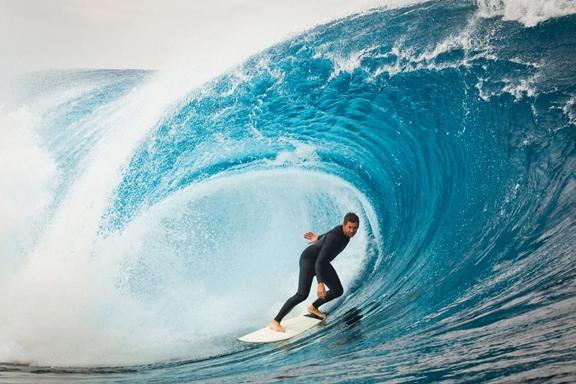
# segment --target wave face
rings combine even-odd
[[[91,71],[49,74],[32,83],[50,96],[27,96],[29,107],[2,115],[3,125],[13,127],[3,172],[14,176],[14,185],[2,185],[5,202],[27,208],[14,212],[2,208],[13,224],[3,229],[3,267],[0,273],[1,307],[11,309],[0,325],[0,369],[10,380],[97,381],[108,378],[121,382],[317,380],[360,382],[461,382],[576,381],[576,250],[576,16],[555,17],[530,27],[490,16],[473,3],[441,2],[356,15],[317,28],[258,54],[239,67],[181,97],[161,75],[134,71]],[[299,339],[278,345],[252,346],[234,341],[238,336],[268,323],[296,286],[298,256],[305,246],[304,230],[328,231],[349,209],[361,215],[361,231],[334,263],[344,282],[345,296],[330,307],[328,324]]]

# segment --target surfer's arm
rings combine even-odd
[[[309,239],[309,243],[312,243],[320,240],[324,238],[326,234],[318,235],[317,233],[309,231],[311,232],[305,232],[304,236],[308,241]]]
[[[318,284],[323,283],[324,281],[323,277],[326,265],[330,263],[330,257],[333,252],[334,245],[335,239],[335,235],[329,232],[322,236],[326,236],[326,237],[322,246],[315,264],[315,270]]]

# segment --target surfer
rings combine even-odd
[[[323,319],[327,316],[318,310],[320,306],[343,295],[343,287],[335,270],[330,263],[338,254],[342,252],[350,240],[356,233],[359,226],[359,217],[354,213],[346,213],[342,224],[335,227],[326,233],[320,236],[313,232],[308,232],[303,235],[311,244],[302,252],[299,263],[300,268],[297,294],[288,299],[277,315],[269,325],[270,329],[280,332],[285,331],[280,322],[296,305],[306,300],[309,294],[314,275],[317,279],[317,293],[318,299],[307,308],[308,312]],[[329,290],[325,291],[328,285]]]

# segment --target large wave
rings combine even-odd
[[[395,10],[374,10],[321,26],[266,50],[231,71],[193,89],[177,86],[168,75],[134,71],[91,71],[44,74],[29,83],[45,92],[23,109],[2,114],[2,125],[10,128],[1,172],[13,181],[2,186],[4,224],[2,231],[1,307],[5,309],[0,326],[0,362],[66,366],[109,366],[154,363],[141,371],[183,375],[191,379],[254,380],[324,376],[336,380],[509,380],[574,378],[574,301],[576,72],[573,67],[576,30],[573,5],[558,1],[545,10],[532,3],[518,9],[513,2],[426,3]],[[347,294],[329,309],[331,322],[306,337],[279,346],[251,347],[236,342],[234,337],[266,324],[295,288],[298,256],[305,245],[304,230],[328,231],[350,209],[361,215],[361,232],[335,261]]]

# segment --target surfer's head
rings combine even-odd
[[[344,235],[350,238],[354,236],[356,233],[358,229],[359,225],[359,217],[354,213],[350,212],[345,215],[343,223],[343,229]]]

